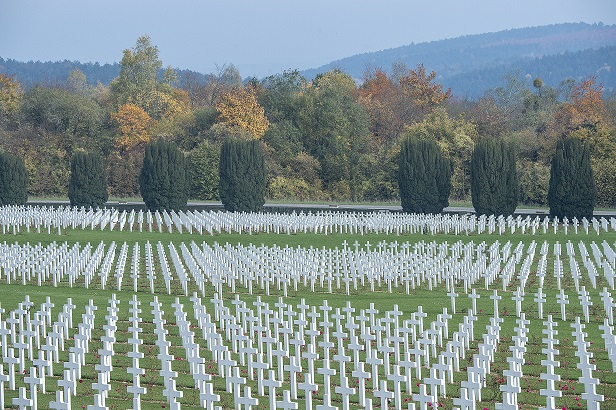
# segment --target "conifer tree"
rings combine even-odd
[[[144,158],[139,180],[141,195],[148,209],[153,210],[178,210],[184,208],[188,202],[189,188],[187,176],[186,161],[184,155],[174,143],[160,139],[146,144]]]
[[[28,174],[23,159],[19,157],[3,152],[0,156],[0,206],[9,205],[23,205],[27,202],[28,192]]]
[[[583,144],[578,138],[569,137],[558,141],[556,151],[552,160],[548,193],[547,197],[551,215],[561,218],[567,217],[571,219],[576,216],[579,220],[583,217],[592,218],[597,195],[590,159],[590,152],[588,146]]]
[[[451,189],[451,165],[449,160],[443,156],[440,148],[434,140],[421,140],[412,137],[403,141],[399,159],[398,182],[403,212],[426,213],[440,213],[448,204],[448,200]]]
[[[516,209],[518,197],[518,179],[516,170],[515,151],[514,146],[502,140],[483,138],[476,143],[471,160],[471,192],[473,206],[477,214],[494,215],[512,215]]]
[[[99,154],[77,152],[73,157],[71,164],[71,172],[68,190],[68,195],[70,200],[71,206],[96,207],[102,206],[108,200],[107,185],[107,177],[102,158]]]
[[[219,167],[219,192],[220,198],[226,210],[234,212],[238,211],[255,212],[260,210],[265,202],[264,196],[266,187],[264,158],[258,140],[249,141],[232,138],[225,140],[221,148]]]

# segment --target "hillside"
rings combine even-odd
[[[411,69],[422,63],[427,69],[436,71],[440,82],[452,88],[453,94],[472,98],[481,95],[485,90],[502,84],[503,75],[518,70],[524,75],[541,76],[547,85],[557,86],[565,78],[585,78],[591,75],[597,75],[599,80],[608,90],[616,88],[616,82],[609,68],[616,65],[612,46],[616,46],[616,27],[599,24],[568,23],[562,24],[509,30],[408,45],[390,49],[356,55],[335,61],[320,67],[300,72],[307,78],[312,78],[318,74],[333,69],[339,69],[361,82],[366,70],[378,68],[389,72],[394,64],[402,63]]]
[[[87,83],[91,85],[96,85],[100,83],[107,85],[120,74],[120,67],[118,63],[111,64],[87,63],[66,60],[54,62],[46,62],[36,61],[22,62],[11,59],[5,59],[0,56],[0,73],[14,75],[19,81],[22,86],[28,88],[38,84],[49,86],[64,85],[71,71],[76,68],[80,70],[86,75]],[[205,84],[208,76],[191,70],[177,69],[179,87],[182,86],[190,77],[190,81]],[[163,72],[162,69],[158,76],[162,77]]]
[[[504,85],[503,77],[514,72],[532,79],[540,76],[546,85],[557,87],[567,77],[577,80],[595,75],[608,93],[616,90],[616,74],[612,68],[616,66],[616,25],[575,23],[516,29],[408,45],[390,49],[356,55],[337,60],[317,68],[300,71],[306,78],[311,79],[318,74],[333,69],[340,69],[361,83],[366,70],[379,68],[388,72],[394,64],[402,63],[410,69],[422,64],[429,70],[437,71],[439,81],[446,87],[451,88],[454,95],[473,99],[482,95],[486,90]],[[0,57],[0,73],[14,75],[24,87],[28,88],[38,83],[49,85],[63,85],[72,69],[79,68],[86,75],[88,83],[95,85],[99,82],[106,85],[119,74],[119,64],[82,63],[75,61],[44,62],[36,61],[22,62]],[[178,70],[179,87],[188,82],[204,84],[209,76],[189,70]]]

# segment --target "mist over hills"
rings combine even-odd
[[[451,88],[454,96],[473,99],[482,95],[486,90],[503,85],[505,76],[511,74],[524,76],[530,81],[540,76],[546,85],[557,87],[564,79],[580,80],[594,75],[608,93],[616,91],[616,25],[576,23],[565,23],[553,25],[515,29],[407,45],[385,50],[365,53],[340,59],[320,67],[299,71],[310,80],[318,74],[334,68],[343,71],[361,83],[366,71],[378,69],[388,72],[396,65],[413,69],[421,63],[429,71],[437,71],[437,81],[447,88]],[[0,56],[0,72],[15,76],[26,89],[38,83],[49,85],[64,85],[72,68],[79,68],[86,75],[88,83],[95,85],[99,82],[106,85],[119,74],[119,64],[82,63],[77,61],[43,62],[37,61],[21,62]],[[178,68],[178,78],[180,87],[187,81],[205,83],[211,75]]]

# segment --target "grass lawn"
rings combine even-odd
[[[562,380],[557,385],[563,396],[556,399],[557,408],[586,409],[586,402],[580,397],[585,387],[577,381],[582,372],[575,366],[578,362],[571,325],[575,316],[583,317],[582,308],[569,272],[565,243],[571,240],[579,257],[578,242],[583,241],[589,249],[592,241],[600,245],[603,240],[616,248],[616,233],[566,235],[562,233],[486,235],[326,235],[307,234],[287,235],[261,234],[248,235],[228,234],[199,236],[192,234],[72,230],[68,229],[60,235],[41,233],[21,233],[17,235],[0,235],[0,242],[36,245],[89,243],[95,248],[101,241],[108,247],[113,240],[118,247],[125,242],[129,245],[127,273],[135,243],[139,243],[141,276],[138,283],[137,299],[141,302],[142,333],[140,351],[146,355],[140,363],[145,372],[141,385],[149,390],[142,398],[142,409],[168,408],[163,392],[163,379],[159,374],[160,366],[150,303],[154,300],[145,276],[145,243],[149,241],[153,246],[160,241],[165,246],[195,243],[292,247],[342,249],[344,241],[353,249],[355,242],[361,250],[369,240],[372,249],[380,243],[446,242],[451,245],[459,241],[491,244],[498,241],[501,245],[510,240],[514,248],[521,241],[525,252],[532,240],[540,248],[544,241],[549,242],[548,267],[543,289],[547,300],[543,308],[545,316],[552,315],[556,323],[560,365],[556,371]],[[113,409],[132,408],[132,396],[126,390],[133,380],[126,370],[131,364],[128,326],[130,302],[134,295],[132,280],[126,277],[121,291],[115,289],[115,280],[110,279],[105,290],[101,289],[100,279],[96,275],[86,290],[81,278],[71,289],[65,281],[54,288],[50,281],[39,287],[33,278],[26,284],[6,284],[4,275],[0,281],[0,305],[5,311],[3,318],[28,296],[37,310],[47,297],[56,305],[52,310],[53,321],[70,296],[75,307],[74,321],[78,324],[88,302],[97,305],[95,327],[76,395],[72,400],[73,409],[93,404],[92,383],[96,382],[95,365],[100,362],[96,351],[103,346],[100,340],[109,302],[113,295],[120,301],[109,396],[107,406]],[[222,292],[224,304],[235,315],[235,306],[231,303],[237,295],[253,311],[257,296],[274,310],[279,298],[297,311],[300,302],[317,307],[325,300],[334,309],[343,309],[349,302],[356,314],[372,306],[379,310],[378,317],[383,317],[396,306],[406,320],[421,306],[426,315],[426,328],[446,308],[452,313],[451,300],[443,283],[430,290],[425,282],[407,295],[405,285],[393,286],[390,292],[384,282],[373,290],[366,284],[346,294],[343,288],[329,293],[319,287],[315,293],[300,283],[297,289],[289,288],[287,297],[275,286],[270,287],[270,296],[257,286],[250,295],[248,289],[238,285],[234,294],[226,286]],[[454,376],[455,383],[447,385],[447,396],[434,403],[434,408],[452,409],[454,397],[459,397],[459,383],[467,378],[466,367],[472,364],[472,355],[478,353],[482,336],[494,315],[494,303],[489,297],[495,288],[502,297],[498,307],[502,322],[499,342],[478,408],[494,409],[503,398],[500,388],[502,384],[517,322],[515,305],[511,300],[515,285],[502,290],[501,282],[497,281],[486,291],[481,280],[474,285],[478,295],[474,339]],[[172,369],[178,373],[177,386],[183,393],[182,408],[199,408],[199,391],[195,389],[174,315],[174,302],[179,301],[192,325],[200,351],[224,410],[233,407],[233,396],[225,391],[225,382],[201,334],[190,297],[185,296],[170,260],[173,276],[171,294],[167,294],[161,275],[157,274],[155,289],[166,320],[167,340],[171,342],[170,353],[175,357]],[[540,361],[545,359],[543,338],[544,320],[538,318],[538,308],[533,299],[538,286],[536,274],[539,251],[533,260],[522,309],[530,323],[518,403],[525,409],[545,406],[545,398],[539,394],[547,386],[541,375],[546,370]],[[602,275],[594,289],[579,259],[583,277],[581,283],[589,292],[593,305],[590,309],[590,321],[584,325],[596,369],[592,375],[600,380],[597,392],[606,396],[602,408],[616,408],[616,379],[599,328],[606,316],[599,294],[607,282]],[[562,258],[565,275],[561,283],[569,296],[566,322],[560,319],[560,306],[556,303],[557,284],[553,274],[553,245],[556,241],[562,244]],[[74,339],[69,338],[51,377],[47,377],[47,394],[38,394],[39,408],[46,408],[52,399]],[[449,321],[450,337],[471,307],[471,299],[465,296],[461,287],[457,287],[456,312]],[[214,286],[208,284],[202,293],[191,281],[188,295],[198,292],[209,313],[213,313]],[[246,365],[239,368],[259,402],[259,409],[269,408],[267,395],[257,396],[257,383],[248,377]],[[321,385],[312,404],[322,403],[323,377],[315,373],[315,382]],[[351,373],[354,369],[352,363],[347,363],[346,372],[352,387],[357,387]],[[17,394],[5,385],[5,400],[8,404]],[[331,398],[335,406],[342,407],[341,396],[334,393]],[[277,390],[278,398],[282,398],[282,390],[290,388],[289,380],[285,380],[282,388]],[[298,397],[299,408],[304,408],[304,393],[300,389]],[[357,408],[358,394],[351,396],[351,407]],[[16,387],[26,386],[22,375],[17,378]],[[413,392],[418,393],[417,380],[413,377]],[[155,270],[160,274],[160,264],[155,256]],[[368,382],[367,395],[372,397],[372,385]],[[403,392],[402,400],[411,400],[411,395]],[[331,390],[340,383],[338,373]],[[26,359],[25,368],[29,368],[32,362]],[[386,377],[382,365],[380,379]],[[421,377],[428,377],[428,371],[424,369]],[[303,360],[302,366],[305,373],[307,363]],[[339,362],[331,362],[336,369]],[[273,368],[278,368],[275,358]]]

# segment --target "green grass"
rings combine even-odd
[[[59,235],[33,232],[14,235],[0,235],[0,241],[46,245],[52,242],[90,243],[94,246],[102,242],[129,243],[128,269],[134,243],[139,242],[143,259],[145,241],[180,244],[194,242],[290,246],[340,248],[344,240],[350,245],[356,242],[363,247],[368,240],[373,245],[383,242],[466,242],[472,240],[475,244],[511,241],[514,246],[521,241],[526,245],[535,240],[539,249],[544,240],[551,245],[557,241],[564,245],[569,240],[577,246],[578,241],[601,243],[604,239],[614,247],[616,233],[566,235],[562,233],[498,235],[352,235],[334,234],[325,236],[312,234],[283,235],[263,234],[246,235],[228,234],[199,236],[191,234],[68,230]],[[76,306],[74,319],[77,324],[89,299],[98,306],[92,343],[73,404],[73,409],[92,404],[92,383],[97,380],[94,365],[98,363],[96,355],[109,300],[114,293],[120,301],[120,308],[112,378],[112,390],[106,404],[112,409],[126,409],[132,407],[131,396],[125,391],[131,377],[125,372],[130,363],[127,353],[129,302],[133,296],[131,279],[125,278],[123,291],[102,290],[96,279],[87,290],[79,280],[73,288],[62,282],[58,287],[0,283],[0,305],[8,311],[14,310],[27,294],[37,307],[48,297],[55,303],[52,315],[57,315],[69,296]],[[451,303],[442,284],[431,291],[425,285],[406,294],[404,286],[393,287],[391,294],[384,285],[372,291],[365,285],[347,295],[341,290],[330,294],[320,289],[314,293],[300,285],[297,290],[290,289],[284,302],[296,306],[303,298],[308,305],[319,306],[325,299],[332,308],[342,308],[350,301],[357,313],[373,304],[378,308],[380,317],[397,305],[407,319],[421,305],[427,314],[426,323],[432,322],[445,306],[451,313]],[[479,295],[475,341],[469,350],[460,372],[455,374],[456,383],[447,386],[448,397],[440,401],[444,409],[451,409],[459,391],[459,381],[466,379],[465,368],[477,347],[493,313],[493,302],[488,298],[496,287],[503,298],[499,305],[499,314],[504,320],[498,349],[479,408],[494,409],[494,403],[502,400],[500,385],[516,323],[515,306],[511,299],[514,286],[502,292],[499,281],[487,291],[476,285]],[[585,409],[585,401],[579,399],[583,388],[576,380],[582,373],[574,366],[577,362],[570,325],[574,315],[582,317],[582,310],[570,277],[562,281],[570,298],[567,322],[560,321],[560,308],[556,302],[556,283],[552,275],[552,246],[550,246],[548,273],[543,289],[547,296],[544,313],[553,315],[557,322],[561,365],[556,372],[561,375],[563,396],[556,401],[558,407]],[[517,399],[524,409],[546,405],[539,392],[546,385],[540,376],[544,369],[540,362],[545,356],[542,352],[543,320],[537,318],[537,305],[531,300],[538,284],[536,277],[531,276],[522,308],[530,322],[521,393]],[[176,279],[172,284],[172,295],[158,294],[167,321],[168,339],[172,343],[171,352],[176,358],[172,368],[179,373],[177,384],[184,392],[182,408],[199,408],[198,395],[189,372],[171,305],[178,298],[193,325],[196,334],[200,335],[190,302]],[[137,297],[141,302],[144,344],[139,349],[147,355],[140,363],[147,373],[142,383],[149,391],[142,399],[143,409],[162,408],[165,402],[162,392],[162,379],[158,374],[160,363],[157,358],[150,303],[153,299],[145,278],[141,278]],[[593,375],[602,381],[598,392],[605,395],[604,409],[616,405],[616,375],[612,373],[599,328],[605,316],[598,293],[606,284],[603,278],[594,290],[586,276],[582,283],[590,293],[594,303],[586,330],[597,369]],[[236,292],[250,309],[258,296],[272,306],[283,293],[273,286],[269,297],[261,288],[255,288],[251,296],[245,288],[237,287]],[[450,321],[450,334],[457,329],[457,325],[471,306],[471,300],[461,293],[456,302],[457,312]],[[54,364],[54,377],[47,379],[47,391],[53,393],[62,374],[62,363],[68,359],[69,340],[58,364]],[[223,378],[213,375],[215,387],[225,409],[234,407],[232,396],[225,391]],[[218,370],[207,350],[205,342],[198,337],[202,357],[206,358],[206,367],[216,374]],[[201,300],[211,314],[213,309],[209,301],[215,290],[209,285]],[[236,297],[225,287],[223,294],[225,305],[235,312],[231,301]],[[53,396],[38,394],[39,408],[45,408]],[[259,409],[268,408],[268,397],[259,397]],[[164,290],[164,284],[158,274],[156,290]],[[17,392],[5,390],[8,404]],[[333,405],[341,406],[340,396],[333,394]],[[256,396],[256,382],[249,381],[254,396]],[[299,407],[303,408],[303,392],[299,391]],[[17,379],[17,387],[25,385],[21,376]],[[567,259],[563,258],[566,277],[568,268]],[[346,370],[349,377],[353,367],[349,363]],[[316,375],[316,383],[322,383],[322,376]],[[143,272],[146,261],[142,259],[140,265]],[[319,403],[321,388],[314,403]],[[111,278],[107,286],[116,284]],[[536,258],[531,270],[536,269]],[[286,380],[283,389],[290,386]],[[407,393],[402,399],[411,399]],[[357,403],[357,395],[351,401]]]

